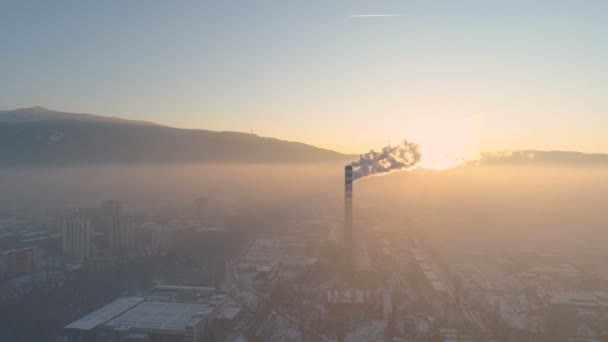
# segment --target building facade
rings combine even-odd
[[[88,259],[91,254],[90,246],[91,236],[91,227],[90,220],[79,217],[71,217],[64,220],[62,227],[62,244],[63,256],[67,259],[75,261],[82,261]]]
[[[104,228],[104,232],[108,241],[107,245],[109,254],[113,256],[127,254],[133,247],[134,234],[132,218],[123,213],[122,206],[119,201],[106,201],[102,203],[102,224]]]
[[[7,279],[18,277],[30,274],[36,271],[37,265],[36,247],[28,247],[5,251],[0,254],[0,278]]]

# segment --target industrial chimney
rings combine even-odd
[[[353,180],[353,168],[350,164],[345,167],[345,195],[344,218],[344,243],[345,255],[349,264],[352,260],[353,248],[353,238],[352,215],[352,202]]]

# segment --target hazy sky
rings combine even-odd
[[[468,146],[475,150],[529,148],[578,150],[608,153],[608,1],[366,1],[258,0],[178,1],[121,0],[87,1],[0,1],[0,110],[39,105],[57,110],[92,113],[147,120],[175,126],[220,130],[253,131],[261,135],[301,141],[346,152],[360,152],[408,137],[441,153]]]

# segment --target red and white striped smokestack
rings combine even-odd
[[[344,246],[347,258],[350,263],[353,251],[353,237],[352,210],[353,188],[353,168],[350,164],[345,167],[345,195],[344,218]]]

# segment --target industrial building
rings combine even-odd
[[[349,265],[352,263],[353,253],[353,215],[352,211],[353,201],[353,168],[350,164],[345,167],[345,190],[344,213],[344,245],[346,258]]]
[[[158,286],[142,296],[125,297],[120,298],[80,319],[64,327],[65,336],[68,341],[86,341],[110,335],[112,341],[163,341],[196,342],[202,341],[208,333],[210,328],[219,316],[222,305],[223,297],[216,295],[214,290],[209,288],[174,286]]]
[[[329,307],[354,307],[358,306],[363,307],[373,307],[379,305],[381,296],[379,294],[369,290],[353,289],[332,289],[327,291],[326,305]]]
[[[563,293],[554,296],[551,300],[547,309],[547,331],[554,335],[565,337],[570,337],[582,335],[581,331],[585,321],[595,317],[599,322],[608,317],[608,296],[604,293],[596,291],[582,291],[578,292]]]
[[[450,294],[449,290],[443,281],[439,277],[436,272],[431,265],[431,261],[426,258],[418,249],[412,249],[411,252],[413,257],[412,259],[415,263],[417,267],[419,273],[422,275],[426,282],[426,288],[431,291],[427,291],[432,297],[439,300],[447,303],[450,298]]]

